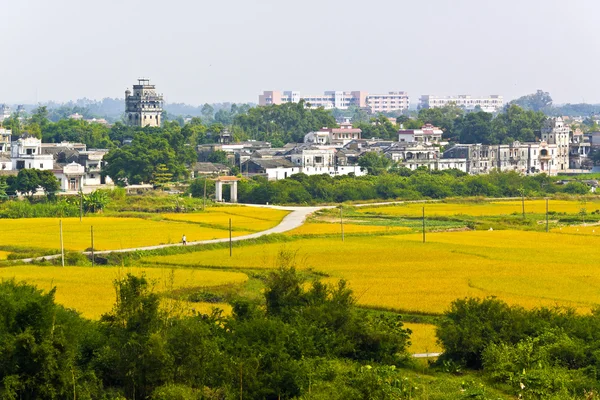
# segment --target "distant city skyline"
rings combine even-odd
[[[411,1],[374,0],[367,5],[356,0],[307,1],[292,4],[275,0],[216,2],[212,3],[178,0],[165,3],[157,0],[85,2],[70,0],[43,1],[33,0],[25,2],[6,2],[0,6],[3,17],[0,32],[5,39],[0,67],[0,103],[64,102],[79,99],[123,98],[125,90],[141,77],[150,78],[167,103],[201,104],[227,102],[255,102],[262,91],[283,88],[309,93],[352,88],[369,92],[406,91],[414,101],[424,94],[444,96],[463,94],[478,96],[492,93],[502,95],[506,101],[541,89],[550,92],[555,103],[600,103],[600,80],[595,79],[598,54],[594,30],[600,21],[600,4],[591,0],[554,1],[536,0],[493,3],[476,0],[432,0],[427,2]]]

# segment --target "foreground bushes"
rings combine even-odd
[[[45,295],[30,286],[8,282],[0,283],[0,305],[3,311],[0,323],[0,399],[113,399],[125,397],[132,399],[222,399],[229,398],[260,399],[287,399],[305,395],[317,382],[315,372],[323,367],[330,370],[325,380],[332,381],[340,374],[353,374],[356,368],[341,372],[336,365],[366,363],[399,365],[405,360],[408,333],[397,318],[367,316],[354,307],[354,298],[343,282],[334,288],[314,282],[309,288],[290,267],[272,275],[266,282],[266,307],[241,300],[235,304],[233,317],[226,317],[215,311],[211,316],[177,317],[166,315],[159,306],[160,300],[144,277],[128,276],[116,282],[117,300],[113,310],[96,322],[87,321],[54,303],[54,290]],[[390,383],[369,380],[371,387],[363,387],[352,380],[338,388],[340,393],[391,390]],[[365,380],[372,375],[358,374]]]
[[[599,390],[600,366],[600,315],[597,311],[590,315],[577,315],[572,309],[543,309],[527,310],[517,306],[510,306],[494,298],[457,300],[453,303],[437,330],[438,338],[446,350],[441,363],[452,362],[483,370],[492,381],[510,386],[515,394],[523,397],[536,399],[581,397]]]

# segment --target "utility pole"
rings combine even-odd
[[[547,197],[546,200],[546,232],[549,232],[549,218],[548,203],[549,201]]]
[[[426,240],[425,225],[425,207],[422,207],[422,232],[423,242],[424,244]]]
[[[525,215],[524,198],[524,188],[520,188],[519,191],[521,195],[522,203],[522,218],[525,219]]]
[[[94,256],[94,235],[93,226],[91,226],[91,256],[92,266],[93,268],[95,263]]]
[[[60,239],[61,253],[62,267],[66,266],[65,265],[64,258],[64,247],[63,236],[63,232],[62,219],[61,219],[59,224],[60,228]]]
[[[229,243],[230,257],[232,257],[232,221],[230,217],[229,222]]]
[[[344,206],[340,205],[340,218],[341,230],[341,234],[342,242],[344,242],[344,233],[343,216],[343,207]]]
[[[202,210],[205,211],[206,199],[206,195],[207,185],[206,176],[204,179],[204,187],[203,202],[203,206]]]
[[[83,193],[81,189],[80,191],[80,223],[82,222],[83,206]]]

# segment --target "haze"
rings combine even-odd
[[[550,92],[556,103],[579,102],[600,103],[600,82],[597,78],[599,51],[595,32],[600,21],[600,3],[592,0],[508,0],[501,2],[474,0],[415,0],[327,1],[307,0],[296,2],[269,0],[254,1],[114,0],[95,1],[47,0],[11,1],[3,0],[1,8],[0,34],[4,41],[0,66],[0,103],[65,101],[83,98],[123,97],[123,92],[139,77],[149,77],[168,101],[195,104],[222,102],[255,102],[262,90],[298,90],[305,93],[319,93],[325,90],[365,90],[372,93],[405,89],[415,104],[421,94],[501,94],[509,99],[541,89]]]

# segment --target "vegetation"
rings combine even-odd
[[[45,294],[31,287],[9,281],[0,284],[1,300],[5,316],[0,326],[0,341],[4,359],[13,361],[0,364],[0,395],[4,398],[41,399],[80,397],[93,399],[144,398],[228,398],[263,399],[298,398],[314,391],[330,398],[363,398],[370,393],[403,392],[402,388],[386,380],[380,381],[379,376],[396,377],[395,367],[405,361],[408,335],[398,318],[365,315],[354,307],[352,293],[341,283],[334,288],[315,282],[307,289],[292,267],[284,267],[268,279],[265,292],[266,308],[260,308],[249,302],[237,302],[232,317],[224,317],[218,312],[202,316],[176,317],[162,311],[158,294],[153,292],[147,278],[128,275],[115,280],[117,297],[114,307],[97,322],[86,321],[54,303],[55,289]],[[335,397],[327,396],[333,383],[340,394]],[[361,364],[367,362],[375,366],[363,371]]]
[[[351,175],[334,177],[326,175],[314,175],[296,174],[287,179],[276,181],[268,181],[264,178],[243,179],[238,185],[238,197],[241,202],[264,204],[284,204],[289,203],[306,204],[372,200],[373,199],[401,199],[405,200],[430,199],[442,199],[450,197],[482,196],[489,197],[511,197],[520,196],[522,188],[526,196],[538,196],[553,195],[558,193],[585,194],[589,192],[587,185],[577,182],[572,182],[565,185],[556,185],[549,176],[543,174],[532,176],[524,176],[514,172],[501,173],[493,172],[487,175],[468,175],[457,170],[431,171],[425,167],[414,171],[404,168],[399,168],[388,173],[375,176],[356,177]],[[378,156],[373,156],[374,162],[365,167],[378,171],[381,167]]]

